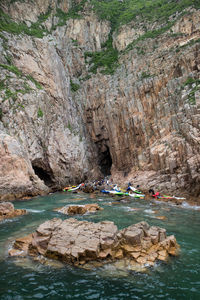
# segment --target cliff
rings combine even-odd
[[[164,1],[163,6],[157,6],[159,1],[153,1],[153,6],[130,7],[132,1],[77,1],[63,0],[51,1],[12,0],[0,2],[0,21],[0,125],[1,137],[0,186],[0,198],[9,199],[42,193],[61,188],[65,185],[112,174],[114,180],[126,182],[132,181],[146,191],[152,187],[165,191],[189,193],[197,197],[200,193],[200,179],[199,175],[200,149],[199,145],[200,87],[199,71],[200,67],[200,10],[195,1],[180,1],[172,6],[171,1]],[[4,150],[12,147],[12,151]]]

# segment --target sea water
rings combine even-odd
[[[112,197],[105,195],[92,195],[80,193],[75,194],[65,193],[57,193],[42,197],[36,197],[26,201],[14,201],[15,208],[27,209],[28,214],[9,220],[5,220],[0,223],[0,300],[43,299],[80,299],[93,299],[112,300],[135,299],[200,299],[200,212],[197,207],[193,208],[184,204],[182,208],[163,203],[125,198],[125,200],[118,196]],[[8,250],[16,238],[33,232],[37,226],[47,220],[57,217],[64,219],[69,217],[52,210],[55,208],[71,204],[85,204],[87,203],[98,203],[104,210],[82,216],[76,216],[77,219],[97,222],[105,220],[113,221],[121,229],[130,225],[144,220],[150,224],[166,228],[168,235],[174,234],[181,248],[180,256],[172,259],[167,263],[158,262],[155,266],[142,272],[116,268],[112,265],[107,265],[103,267],[90,270],[86,270],[71,266],[55,261],[47,261],[44,265],[27,258],[13,258],[8,256]],[[156,219],[159,216],[164,216],[165,220]]]

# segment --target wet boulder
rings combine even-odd
[[[27,213],[25,209],[14,209],[14,205],[12,203],[8,202],[0,202],[0,221],[1,221],[8,218],[12,218],[18,216],[23,215]]]
[[[89,212],[95,212],[100,210],[104,210],[98,204],[94,203],[93,204],[79,205],[66,206],[59,208],[58,208],[54,210],[64,214],[71,215],[81,214],[82,215]]]

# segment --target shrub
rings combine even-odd
[[[72,80],[70,80],[70,83],[71,89],[74,93],[75,92],[80,88],[80,85],[77,84],[72,82]]]
[[[101,73],[104,74],[113,74],[118,66],[118,57],[119,55],[118,50],[113,48],[112,43],[112,36],[110,33],[108,40],[101,46],[103,47],[102,51],[94,52],[85,52],[84,57],[85,55],[85,59],[90,58],[89,63],[90,67],[89,72],[96,73],[98,68],[100,67],[102,68]]]
[[[39,106],[39,108],[37,114],[38,118],[42,118],[43,116],[43,112]]]

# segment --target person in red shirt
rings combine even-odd
[[[155,193],[153,189],[150,189],[149,192],[151,195],[152,196],[157,199],[160,198],[160,193],[158,192]]]

